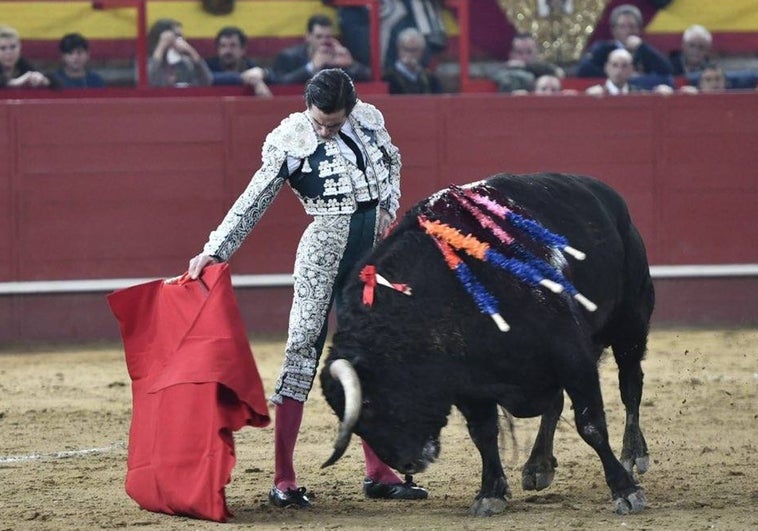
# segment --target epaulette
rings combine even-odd
[[[264,144],[264,153],[266,145],[270,145],[282,151],[295,158],[304,158],[310,155],[316,150],[318,143],[318,138],[312,124],[303,111],[289,115],[266,137]]]
[[[352,111],[350,116],[356,120],[361,127],[374,131],[383,128],[385,124],[382,113],[371,104],[363,102],[359,100]]]

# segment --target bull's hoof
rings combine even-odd
[[[614,499],[614,510],[616,514],[625,515],[632,513],[640,513],[647,505],[647,501],[642,489],[634,491],[624,497],[619,497]]]
[[[625,469],[631,474],[636,466],[638,473],[643,474],[648,470],[649,464],[648,448],[644,436],[638,426],[629,426],[625,432],[620,460]]]
[[[633,459],[631,458],[626,458],[622,457],[621,462],[623,466],[631,475],[633,471],[634,466],[640,474],[644,474],[648,470],[649,466],[649,455],[644,455]]]
[[[469,514],[473,516],[483,517],[487,517],[504,512],[507,507],[507,502],[505,498],[482,498],[476,500],[469,510]]]
[[[555,470],[557,466],[557,462],[554,457],[549,460],[534,464],[529,463],[525,464],[522,470],[522,488],[526,491],[535,490],[537,491],[542,490],[550,486],[554,480]]]

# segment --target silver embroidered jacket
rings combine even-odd
[[[355,213],[357,202],[378,198],[380,207],[385,210],[394,218],[399,205],[401,158],[385,127],[383,115],[373,105],[358,101],[349,117],[353,129],[368,155],[365,174],[341,155],[336,139],[323,139],[317,135],[305,111],[292,114],[286,118],[267,137],[262,148],[262,166],[255,174],[244,192],[240,195],[216,230],[211,233],[203,252],[227,260],[234,253],[251,230],[261,218],[287,180],[308,214],[312,216]],[[294,157],[303,161],[299,169],[288,176],[287,157]]]

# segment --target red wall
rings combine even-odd
[[[302,98],[283,96],[268,100],[243,97],[121,98],[1,100],[0,109],[0,282],[27,280],[166,277],[181,273],[257,168],[264,136],[287,114],[302,109]],[[758,206],[758,94],[738,94],[662,97],[646,95],[599,99],[584,97],[507,97],[496,93],[429,97],[366,96],[383,111],[391,133],[403,156],[403,208],[447,184],[474,181],[496,172],[564,171],[591,174],[615,186],[627,199],[648,246],[651,264],[758,263],[758,224],[753,220]],[[101,294],[0,296],[0,340],[116,338],[117,331]],[[235,274],[290,273],[297,239],[308,220],[291,192],[285,189],[231,263]],[[758,309],[749,296],[716,308],[718,295],[730,291],[699,283],[703,311],[683,297],[676,281],[667,281],[659,307],[666,320],[698,323],[733,319],[758,321]],[[286,322],[289,289],[240,291],[244,312],[253,330],[281,330]],[[749,282],[733,291],[738,294],[757,285]]]

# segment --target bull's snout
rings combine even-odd
[[[415,474],[425,471],[431,463],[435,462],[439,455],[440,449],[439,441],[435,439],[430,439],[424,446],[420,457],[412,462],[406,463],[398,469],[401,472],[407,474]]]

